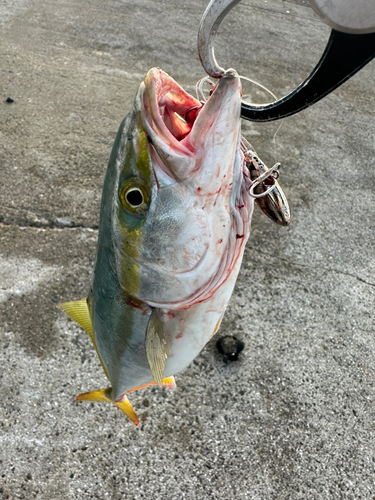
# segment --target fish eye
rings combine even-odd
[[[148,208],[149,200],[149,196],[147,187],[143,183],[142,181],[133,179],[125,182],[121,189],[119,193],[120,200],[123,207],[127,210],[136,214],[142,215],[142,213],[146,212]]]
[[[142,191],[138,188],[130,188],[125,194],[126,201],[128,202],[130,206],[135,208],[141,206],[144,200]]]

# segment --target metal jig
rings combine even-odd
[[[279,171],[280,163],[277,163],[269,169],[259,157],[249,142],[242,136],[240,146],[245,158],[245,164],[249,171],[250,179],[252,183],[249,193],[255,200],[257,204],[266,215],[273,221],[280,225],[286,226],[289,225],[291,218],[289,205],[286,197],[277,180],[279,176]]]

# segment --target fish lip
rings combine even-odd
[[[218,108],[225,100],[225,105],[231,104],[231,100],[236,90],[240,96],[241,90],[240,80],[236,71],[232,69],[227,70],[215,86],[211,95],[206,103],[202,103],[188,93],[172,78],[159,68],[152,68],[147,74],[141,87],[141,108],[145,126],[150,143],[154,142],[155,135],[176,152],[191,156],[196,150],[189,140],[197,121],[202,124],[209,115],[209,108],[212,114],[216,114],[212,110]],[[182,137],[177,136],[168,128],[160,110],[163,100],[168,108],[168,112],[177,114],[181,121]],[[199,108],[196,119],[189,124],[183,119],[191,108]],[[229,92],[232,83],[234,92]]]

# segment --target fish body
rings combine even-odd
[[[86,300],[62,304],[62,308],[89,332],[112,387],[82,395],[78,399],[111,401],[117,405],[137,424],[138,420],[125,395],[133,390],[153,383],[174,386],[173,375],[184,369],[198,354],[218,329],[235,284],[250,229],[253,201],[248,192],[251,183],[240,146],[241,133],[240,128],[241,88],[239,78],[233,70],[227,71],[204,106],[186,92],[170,77],[159,69],[155,68],[149,71],[140,87],[132,109],[119,128],[107,169],[103,190],[96,260],[90,294]],[[182,119],[192,108],[200,110],[190,121]]]

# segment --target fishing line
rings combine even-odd
[[[239,75],[239,78],[242,80],[248,81],[250,83],[263,90],[267,93],[273,97],[274,101],[277,101],[277,97],[273,92],[263,85],[258,82],[247,77],[246,77]],[[247,104],[252,104],[259,105],[258,103],[249,103]]]
[[[278,100],[277,96],[269,89],[265,86],[254,80],[247,77],[241,76],[239,78],[245,80],[264,91],[268,94],[276,101]],[[281,120],[273,135],[272,142],[274,151],[274,155],[275,161],[277,158],[277,140],[276,142],[277,135],[283,123],[283,120]],[[257,105],[257,103],[250,102],[249,104]]]
[[[273,136],[272,142],[274,147],[274,157],[276,160],[277,156],[277,146],[276,137],[280,129],[283,124],[283,119],[282,119],[275,132]]]

